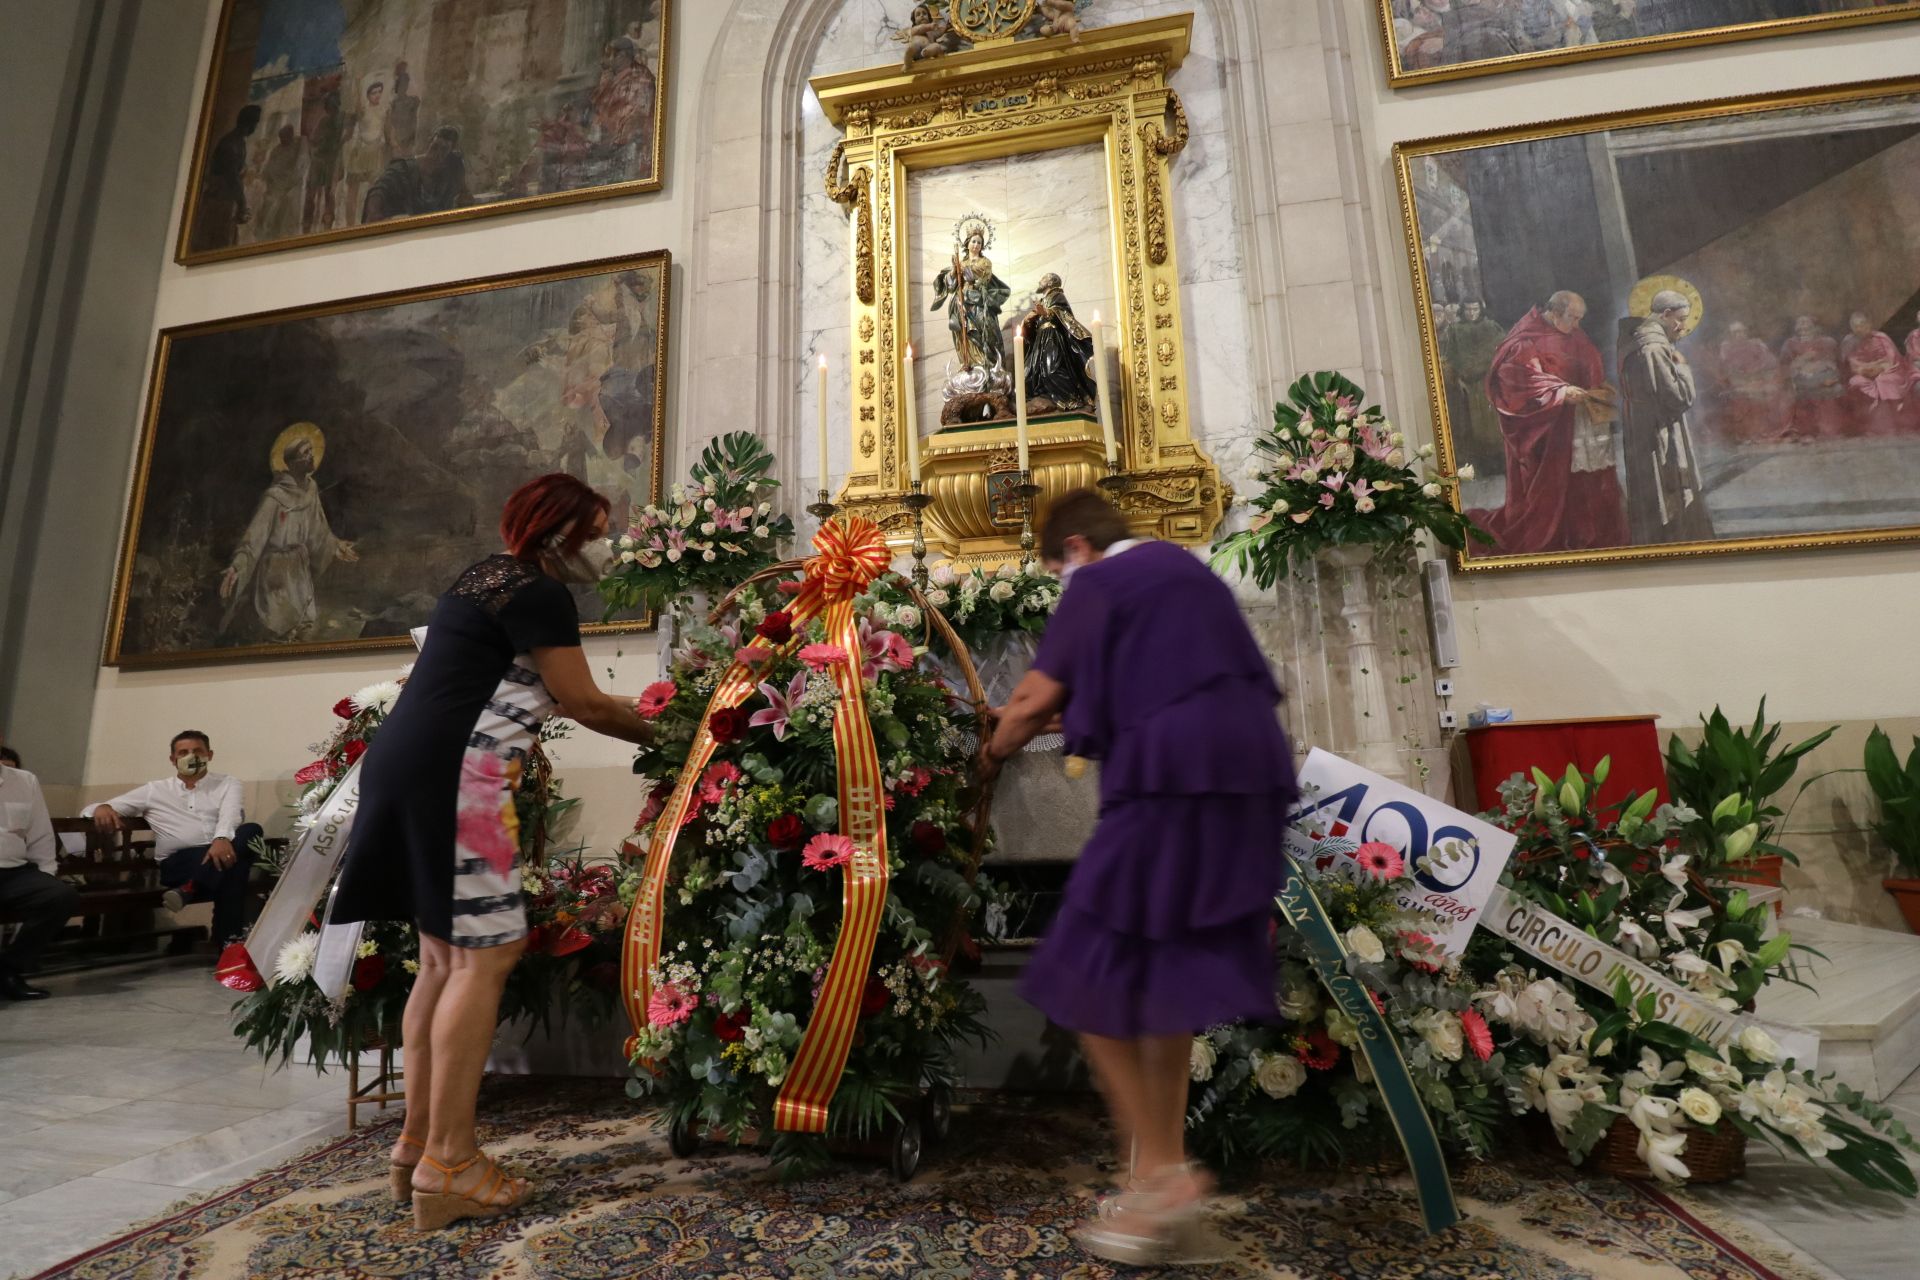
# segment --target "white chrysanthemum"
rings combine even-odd
[[[412,959],[403,959],[402,966],[406,973],[410,975],[417,975],[420,968],[419,961]]]
[[[319,933],[307,931],[283,946],[276,961],[275,976],[277,982],[298,982],[307,978],[312,972],[320,940]]]
[[[356,950],[356,957],[361,959],[370,958],[378,953],[378,945],[373,941],[367,940],[361,942]]]
[[[357,711],[363,712],[376,710],[383,715],[390,711],[400,694],[402,686],[396,681],[388,680],[367,686],[354,693],[351,698],[352,704]]]

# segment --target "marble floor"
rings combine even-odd
[[[32,1004],[0,1004],[0,1275],[26,1276],[115,1236],[137,1221],[278,1164],[344,1129],[344,1078],[298,1070],[268,1072],[233,1039],[227,1026],[231,995],[212,981],[203,961],[184,960],[47,978],[56,998]],[[1911,1280],[1920,1205],[1859,1193],[1801,1164],[1755,1148],[1744,1182],[1690,1193],[1698,1202],[1764,1234],[1770,1231],[1824,1263],[1840,1280]],[[1888,1098],[1910,1128],[1920,1133],[1920,1076]]]

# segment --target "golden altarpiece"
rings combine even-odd
[[[1092,412],[1035,416],[1029,423],[1030,463],[1038,510],[1066,489],[1103,483],[1138,534],[1195,545],[1211,538],[1232,495],[1192,435],[1169,167],[1187,140],[1186,116],[1168,78],[1188,52],[1192,15],[1179,15],[1018,43],[975,32],[973,48],[907,64],[818,77],[811,82],[827,119],[844,132],[826,173],[828,192],[849,214],[852,456],[838,503],[879,523],[899,543],[913,536],[904,358],[917,324],[930,324],[927,302],[913,287],[928,263],[945,263],[951,247],[909,214],[914,182],[946,175],[971,190],[971,174],[1000,161],[1023,166],[1028,186],[992,214],[968,214],[959,233],[969,248],[991,242],[995,217],[1010,242],[1072,199],[1097,222],[1081,240],[1094,240],[1099,269],[1067,284],[1109,301],[1113,311],[1097,360],[1118,356],[1107,396],[1118,457],[1109,468],[1101,424]],[[1021,527],[1015,421],[987,407],[978,412],[986,421],[941,422],[938,403],[918,414],[928,544],[961,563],[996,563],[1017,555]],[[1047,154],[1084,156],[1086,181],[1067,193],[1045,179]]]

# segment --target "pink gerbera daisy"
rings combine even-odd
[[[672,680],[662,680],[647,686],[636,700],[635,709],[640,716],[647,719],[656,718],[666,710],[677,694],[677,687]]]
[[[1467,1046],[1479,1061],[1486,1062],[1492,1055],[1494,1047],[1490,1029],[1484,1018],[1476,1010],[1468,1009],[1461,1013],[1462,1029]]]
[[[1362,868],[1377,879],[1385,880],[1398,879],[1404,872],[1404,861],[1400,853],[1390,845],[1376,840],[1361,844],[1352,857]]]
[[[841,834],[822,833],[814,836],[804,847],[802,853],[803,866],[809,869],[823,871],[842,866],[850,861],[854,850],[852,839]]]
[[[803,663],[814,672],[825,672],[835,664],[844,663],[848,656],[847,651],[839,645],[823,643],[814,643],[806,646],[799,651],[798,656]]]
[[[647,1012],[650,1025],[659,1026],[675,1026],[685,1022],[700,1002],[697,994],[685,992],[671,983],[657,987],[649,1000]]]

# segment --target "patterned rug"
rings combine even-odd
[[[520,1216],[421,1236],[386,1191],[385,1158],[391,1124],[363,1130],[238,1187],[184,1208],[44,1273],[42,1277],[130,1280],[255,1276],[380,1280],[413,1276],[572,1280],[616,1276],[653,1280],[881,1277],[903,1280],[1097,1280],[1116,1272],[1079,1251],[1069,1237],[1104,1178],[1096,1166],[1107,1144],[1096,1112],[1073,1102],[1000,1100],[959,1109],[949,1141],[929,1151],[915,1180],[901,1185],[875,1164],[849,1159],[824,1178],[781,1186],[758,1155],[710,1146],[681,1161],[613,1083],[520,1080],[493,1082],[481,1102],[487,1148],[538,1184],[536,1196]],[[1806,1263],[1737,1239],[1668,1198],[1631,1184],[1586,1175],[1544,1158],[1455,1170],[1466,1221],[1440,1237],[1425,1237],[1410,1189],[1392,1178],[1327,1179],[1274,1170],[1233,1189],[1218,1227],[1233,1257],[1214,1274],[1306,1280],[1815,1280],[1824,1274]]]

